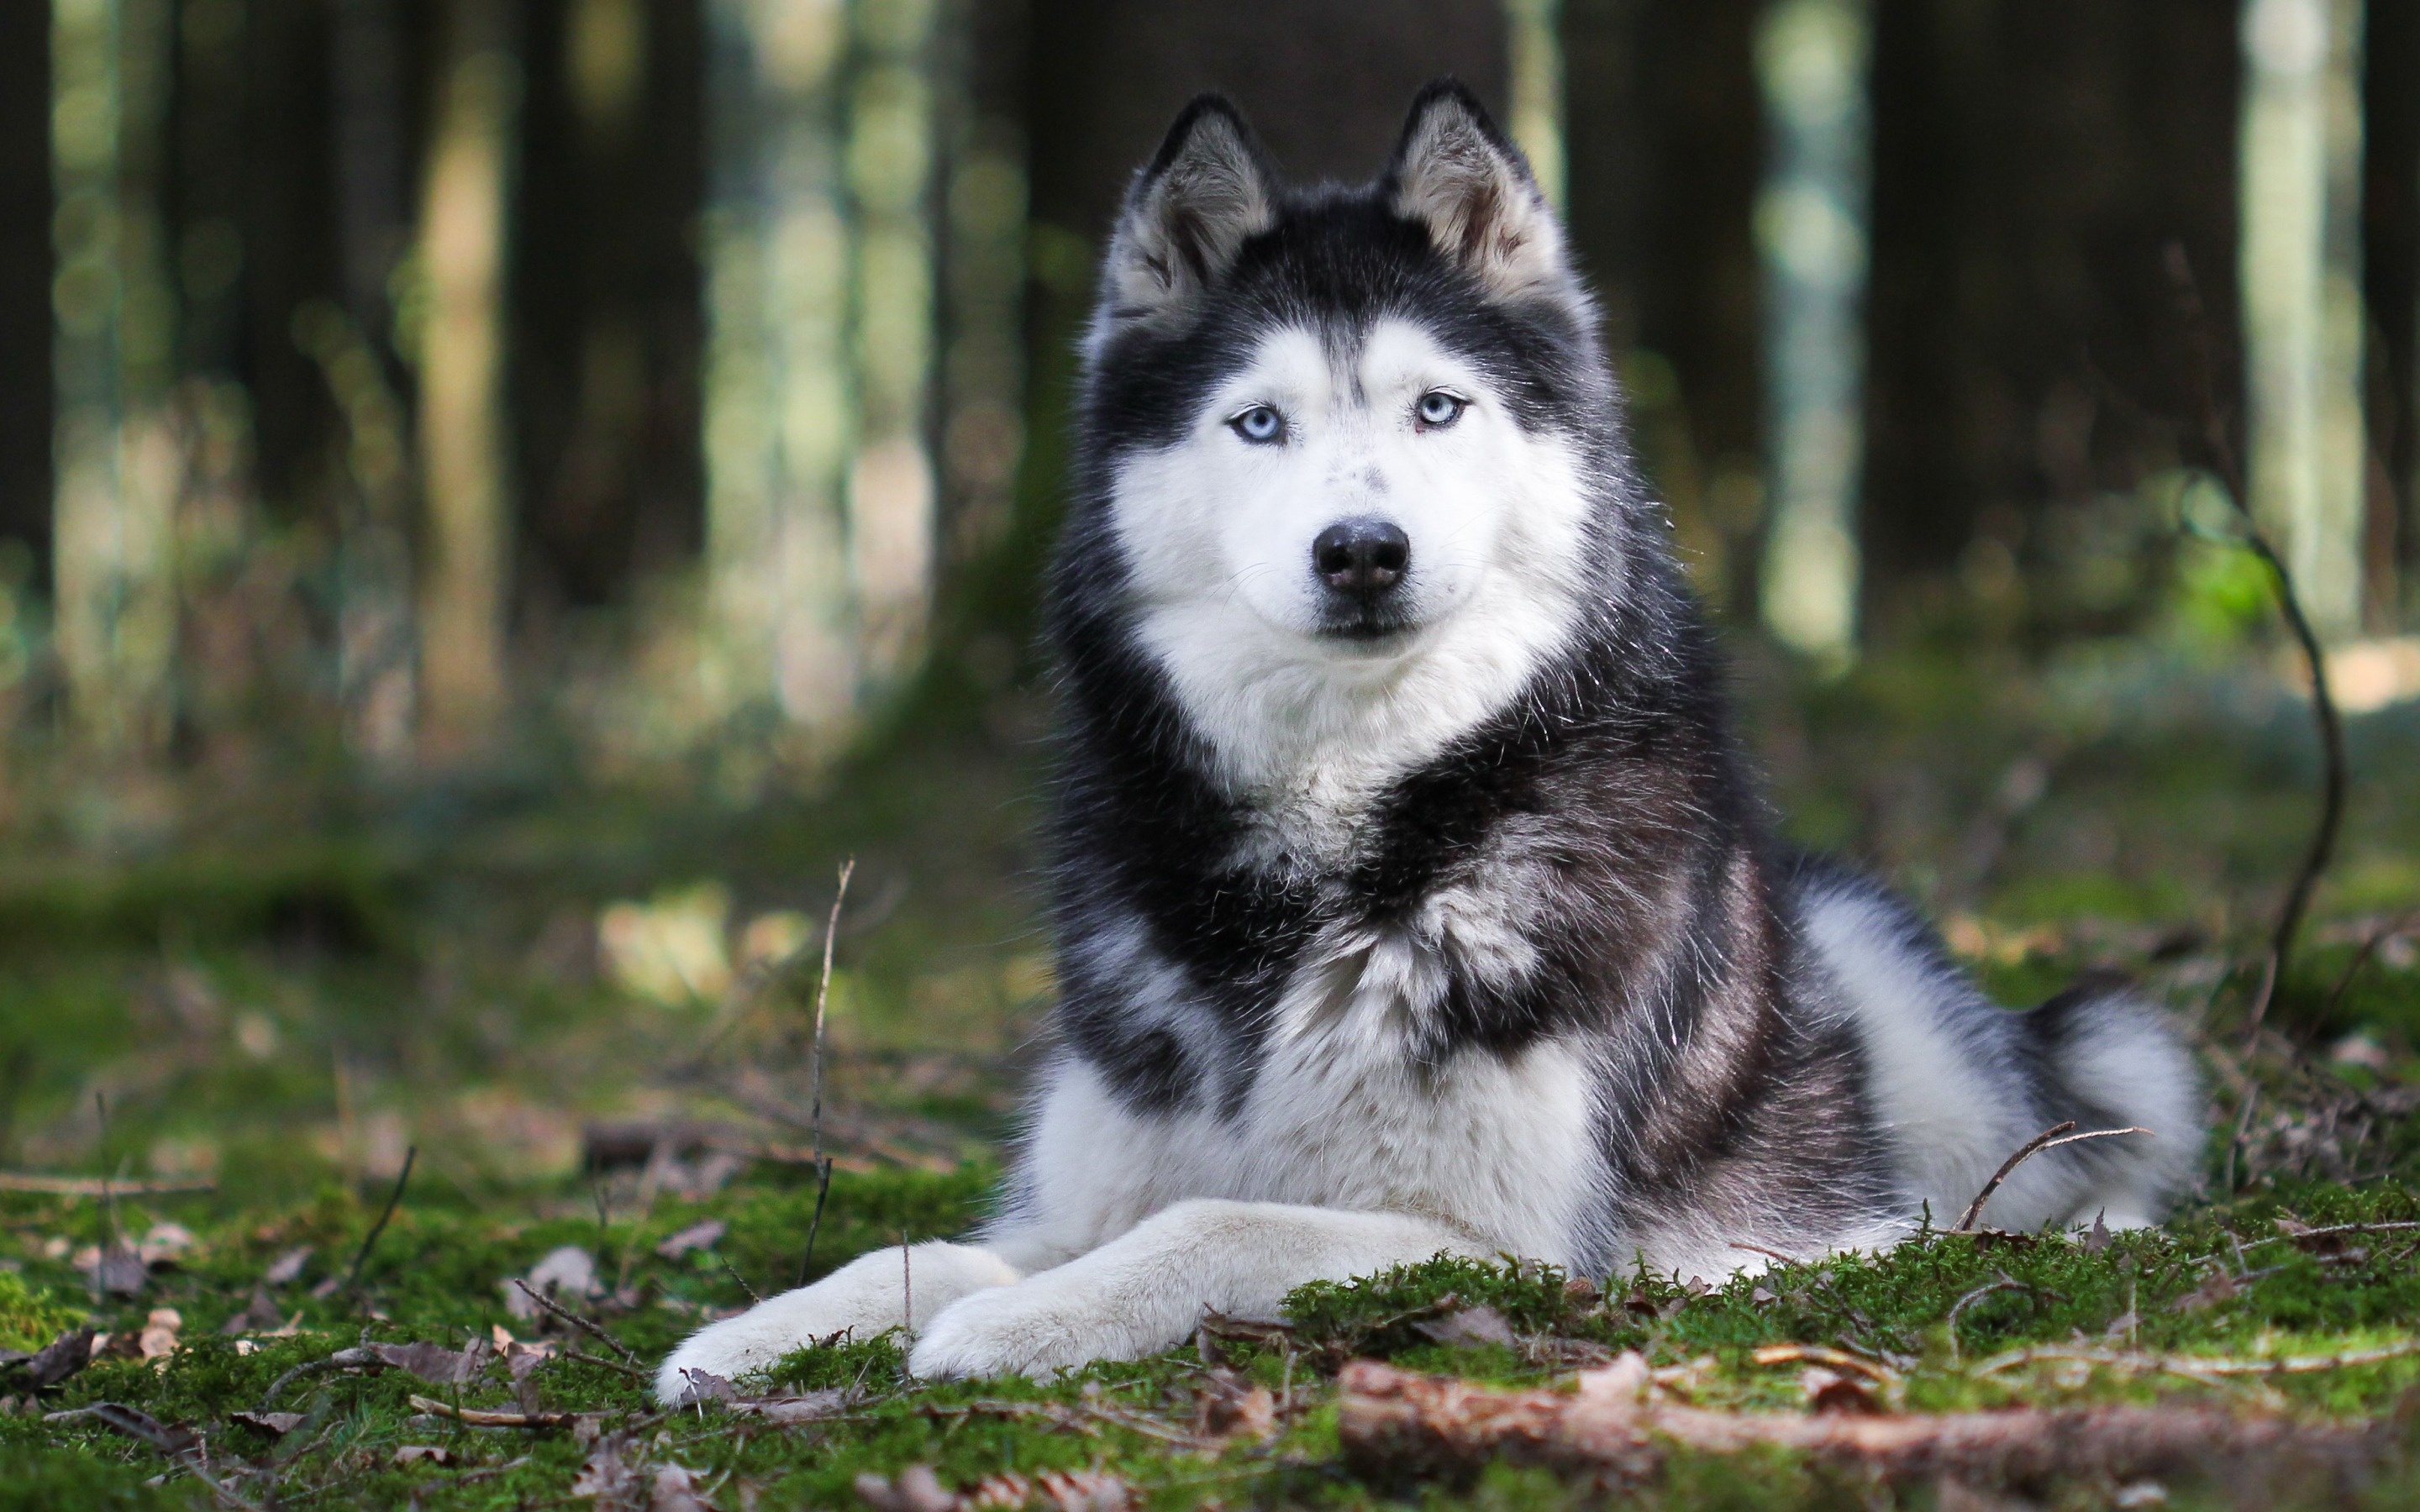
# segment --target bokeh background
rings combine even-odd
[[[846,1164],[956,1166],[1000,1138],[1053,991],[1034,884],[1051,690],[1033,639],[1036,576],[1056,519],[1070,352],[1117,196],[1190,93],[1229,90],[1298,178],[1373,172],[1421,82],[1452,72],[1495,104],[1567,215],[1631,399],[1636,443],[1735,661],[1745,720],[1794,840],[1839,848],[1911,890],[2012,1002],[2096,963],[2139,971],[2189,1014],[2223,1012],[2308,839],[2319,767],[2297,661],[2233,494],[2290,566],[2350,725],[2352,813],[2283,1010],[2348,1076],[2408,1068],[2420,949],[2420,7],[2398,0],[8,0],[0,6],[0,1167],[285,1196],[389,1181],[417,1147],[426,1181],[473,1194],[634,1166],[697,1186],[810,1141],[812,1019],[839,864],[857,859],[834,946],[826,1136]]]

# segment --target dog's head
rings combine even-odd
[[[1067,542],[1063,593],[1079,582],[1120,601],[1215,745],[1228,725],[1321,719],[1337,699],[1443,698],[1440,730],[1499,704],[1570,630],[1620,548],[1607,499],[1621,468],[1613,403],[1590,302],[1566,255],[1563,234],[1524,160],[1466,89],[1444,81],[1418,97],[1386,171],[1364,188],[1292,191],[1280,182],[1240,114],[1214,96],[1189,105],[1130,191],[1105,265],[1099,305],[1085,347],[1086,499]]]

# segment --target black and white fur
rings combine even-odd
[[[695,1335],[664,1364],[659,1390],[678,1400],[689,1369],[736,1376],[819,1337],[907,1325],[920,1376],[1032,1372],[1158,1350],[1187,1336],[1204,1309],[1268,1315],[1292,1287],[1450,1253],[1526,1256],[1596,1276],[1634,1264],[1713,1278],[1783,1255],[1890,1244],[1931,1213],[1949,1223],[2009,1152],[2055,1120],[2157,1133],[2061,1148],[2024,1164],[1993,1199],[1994,1224],[2152,1223],[2195,1165],[2201,1111],[2190,1059],[2152,1011],[2114,992],[2083,990],[2020,1015],[1986,1001],[1902,903],[1849,872],[1791,859],[1774,845],[1728,726],[1710,635],[1678,580],[1663,513],[1637,484],[1590,304],[1526,164],[1464,89],[1440,83],[1417,100],[1392,163],[1373,186],[1288,191],[1225,101],[1195,101],[1129,193],[1087,345],[1072,507],[1051,585],[1051,633],[1063,672],[1066,750],[1056,827],[1060,1032],[1003,1211],[975,1241],[876,1254]]]

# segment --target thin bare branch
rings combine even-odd
[[[813,1158],[817,1173],[817,1195],[799,1273],[798,1285],[803,1288],[810,1279],[813,1258],[829,1196],[832,1163],[823,1148],[823,1100],[828,998],[841,914],[856,862],[853,856],[845,859],[839,870],[837,886],[825,933],[813,1030],[811,1126]]]
[[[627,1361],[634,1365],[639,1364],[639,1356],[616,1338],[600,1324],[563,1306],[552,1298],[534,1288],[524,1279],[514,1277],[511,1283],[542,1310],[601,1341]]]
[[[1948,1233],[1972,1233],[1989,1199],[2011,1173],[2028,1158],[2049,1149],[2091,1139],[2122,1135],[2151,1135],[2153,1131],[2139,1126],[2072,1134],[2074,1120],[2066,1120],[2044,1131],[2022,1147],[2005,1162],[1978,1194],[1956,1226]]]
[[[2247,1015],[2247,1041],[2256,1037],[2273,1002],[2319,879],[2332,859],[2343,821],[2350,779],[2341,717],[2329,685],[2324,652],[2304,609],[2288,566],[2253,515],[2245,479],[2229,437],[2229,426],[2216,398],[2214,345],[2206,310],[2189,259],[2180,242],[2170,242],[2165,250],[2166,268],[2194,355],[2189,377],[2200,423],[2202,444],[2242,523],[2245,544],[2270,570],[2281,612],[2306,662],[2311,681],[2312,708],[2324,759],[2321,811],[2304,856],[2283,902],[2273,933],[2261,985]]]

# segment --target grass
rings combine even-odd
[[[427,788],[319,805],[297,826],[273,792],[169,834],[79,841],[23,825],[0,855],[0,1166],[110,1177],[214,1176],[211,1193],[101,1199],[0,1194],[0,1349],[25,1350],[86,1319],[120,1346],[39,1396],[0,1380],[0,1506],[535,1507],[587,1504],[605,1457],[644,1472],[597,1505],[647,1506],[659,1470],[680,1465],[715,1507],[858,1504],[857,1477],[930,1466],[946,1487],[1045,1497],[1044,1473],[1105,1473],[1152,1504],[1565,1506],[1606,1493],[1537,1469],[1498,1464],[1460,1484],[1403,1485],[1352,1467],[1339,1444],[1333,1373],[1356,1355],[1512,1386],[1567,1380],[1577,1362],[1637,1349],[1675,1394],[1713,1407],[1800,1410],[1799,1366],[1758,1365],[1761,1345],[1827,1345],[1883,1364],[1895,1399],[1916,1411],[2102,1400],[2188,1400],[2399,1422],[2420,1355],[2289,1374],[2209,1378],[2148,1367],[2169,1357],[2328,1356],[2420,1342],[2420,1228],[2298,1242],[2281,1224],[2420,1223],[2420,1149],[2396,1107],[2420,1070],[2420,961],[2368,940],[2420,895],[2420,717],[2408,708],[2355,722],[2356,812],[2278,1012],[2315,1051],[2242,1067],[2216,1034],[2221,1113],[2234,1111],[2239,1071],[2265,1088],[2226,1192],[2226,1135],[2213,1135],[2210,1192],[2161,1230],[2113,1237],[1929,1235],[1885,1255],[1779,1265],[1757,1278],[1586,1277],[1450,1259],[1292,1297],[1290,1331],[1033,1382],[929,1385],[906,1380],[895,1337],[791,1356],[760,1387],[850,1394],[838,1418],[785,1427],[711,1406],[663,1416],[623,1370],[567,1357],[441,1386],[396,1371],[306,1374],[269,1405],[302,1420],[285,1434],[243,1422],[285,1371],[362,1343],[539,1337],[499,1285],[566,1245],[593,1257],[603,1293],[579,1303],[646,1364],[701,1319],[795,1281],[815,1199],[812,1172],[786,1159],[724,1165],[696,1149],[649,1174],[582,1160],[593,1124],[709,1122],[746,1144],[801,1144],[812,963],[749,968],[739,947],[767,920],[822,917],[839,857],[860,857],[833,992],[833,1180],[814,1269],[899,1241],[960,1234],[986,1210],[1020,1068],[1051,991],[1032,909],[1034,759],[1023,747],[934,740],[880,753],[816,793],[729,805],[688,786]],[[2085,965],[2124,965],[2188,1016],[2220,1026],[2310,811],[2307,733],[2284,698],[2157,651],[2077,654],[2020,674],[1969,654],[1888,662],[1811,691],[1751,661],[1746,717],[1797,840],[1844,850],[1909,888],[2005,1000],[2039,999]],[[1950,1504],[1783,1456],[1680,1457],[1625,1498],[1672,1507]],[[730,980],[666,993],[599,944],[598,918],[618,905],[654,929],[701,918]],[[201,1436],[184,1460],[88,1417],[43,1418],[111,1401]],[[469,1428],[410,1401],[510,1410],[587,1413],[582,1432]],[[96,1252],[150,1237],[160,1257],[138,1295],[92,1295]],[[1474,1305],[1501,1313],[1516,1344],[1440,1344],[1419,1325]],[[1271,1394],[1272,1432],[1205,1438],[1202,1427],[1255,1383]],[[407,1147],[419,1150],[410,1188],[349,1291],[335,1290],[381,1212]],[[176,1310],[178,1349],[156,1360],[125,1349],[161,1308]],[[2420,1484],[2390,1465],[2366,1494],[2381,1507],[2420,1501]],[[2060,1504],[2105,1504],[2117,1489],[2084,1481],[2037,1490]],[[711,1218],[721,1239],[670,1257],[658,1244]],[[224,1335],[261,1292],[280,1326]],[[2170,1504],[2226,1504],[2229,1487],[2176,1485]],[[545,1335],[587,1355],[612,1351],[557,1328]]]

